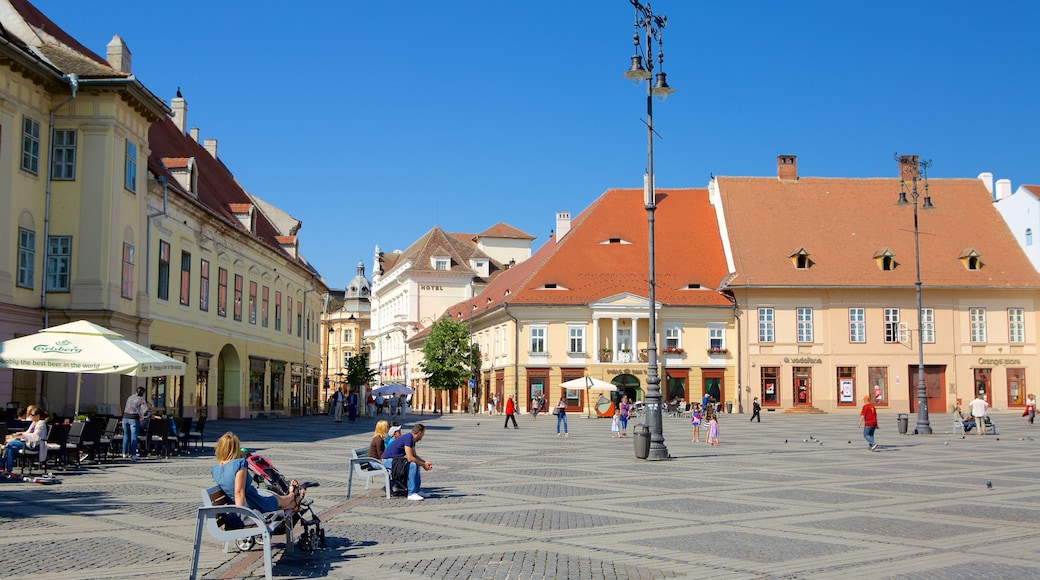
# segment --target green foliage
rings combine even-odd
[[[479,346],[470,343],[469,331],[465,324],[449,318],[443,318],[432,325],[423,346],[423,360],[421,364],[423,371],[427,373],[430,386],[436,390],[449,390],[463,387],[480,365]]]
[[[362,385],[371,383],[376,377],[377,372],[368,366],[368,353],[361,353],[357,355],[350,356],[347,362],[346,382],[353,388],[357,388]]]

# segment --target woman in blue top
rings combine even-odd
[[[262,513],[280,510],[297,510],[304,495],[304,491],[295,479],[290,482],[290,493],[286,495],[263,495],[253,486],[249,484],[249,477],[246,459],[241,456],[239,439],[231,432],[226,432],[216,443],[215,453],[218,464],[211,468],[211,473],[215,482],[229,498],[234,498],[234,505],[252,508]]]

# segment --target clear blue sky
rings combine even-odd
[[[456,232],[477,232],[502,221],[536,236],[535,249],[547,240],[557,211],[579,212],[609,187],[641,187],[646,161],[645,92],[621,77],[632,53],[633,11],[628,0],[532,0],[231,2],[187,0],[170,3],[133,0],[35,1],[41,11],[102,57],[113,34],[121,34],[133,53],[133,72],[167,103],[179,85],[189,105],[188,120],[206,138],[218,138],[220,156],[247,190],[302,219],[301,250],[333,287],[343,288],[362,259],[370,276],[374,246],[402,249],[435,225]],[[777,154],[796,154],[802,176],[896,176],[895,151],[933,159],[931,177],[972,177],[987,170],[1018,185],[1040,182],[1037,160],[1040,3],[1028,1],[730,1],[655,0],[653,9],[668,16],[664,69],[676,93],[655,108],[655,165],[658,187],[704,187],[714,175],[774,175]]]

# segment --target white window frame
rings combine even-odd
[[[849,342],[856,344],[866,343],[865,326],[865,308],[849,308],[848,312],[849,320]]]
[[[664,349],[682,349],[682,325],[677,323],[670,323],[664,325]]]
[[[545,325],[532,325],[529,330],[529,353],[534,354],[545,354],[547,351],[546,339],[547,329]]]
[[[128,243],[124,242],[123,246],[121,280],[121,298],[132,299],[134,290],[134,257],[135,250],[134,246]]]
[[[771,307],[760,307],[758,310],[758,327],[759,325],[758,339],[759,343],[771,343],[775,342],[775,310]]]
[[[921,324],[922,334],[922,342],[926,344],[935,344],[935,314],[933,308],[921,308],[921,320],[918,322]]]
[[[884,326],[884,343],[891,344],[899,343],[899,334],[900,312],[900,308],[884,308],[883,312]]]
[[[814,343],[813,311],[813,307],[796,307],[797,332],[796,341],[799,343]]]
[[[35,268],[35,231],[20,227],[18,230],[18,243],[17,286],[32,289],[34,286]]]
[[[77,137],[77,131],[73,129],[54,129],[51,148],[51,180],[75,180],[75,168]]]
[[[585,353],[585,329],[584,325],[568,325],[568,354],[581,354]]]
[[[726,327],[725,323],[707,323],[707,348],[715,350],[726,350],[725,331]]]
[[[1009,342],[1018,344],[1025,342],[1025,335],[1024,308],[1008,308],[1008,320]]]
[[[68,292],[70,288],[71,250],[72,236],[50,236],[48,242],[46,277],[45,284],[49,292]]]
[[[40,123],[28,116],[23,116],[22,133],[21,162],[21,169],[34,174],[39,174],[40,138]]]
[[[975,308],[969,308],[970,333],[971,343],[986,343],[986,308],[973,307]]]

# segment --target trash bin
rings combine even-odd
[[[908,414],[902,413],[897,414],[897,421],[898,433],[903,435],[907,434],[908,430]]]
[[[732,414],[733,403],[731,402],[726,402],[725,404],[726,410],[726,414]]]
[[[634,432],[635,457],[639,459],[647,459],[649,454],[650,446],[650,435],[648,425],[641,423],[634,426]]]

